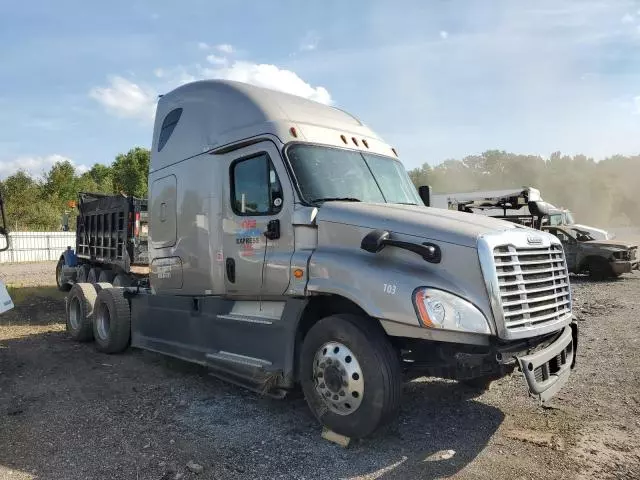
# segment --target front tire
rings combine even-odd
[[[613,271],[610,265],[607,260],[603,258],[598,257],[596,258],[592,258],[589,262],[589,274],[591,279],[598,280],[604,280],[613,276]]]
[[[301,382],[304,394],[310,409],[323,425],[337,433],[353,438],[365,437],[396,416],[400,405],[402,378],[399,357],[386,335],[374,325],[366,325],[376,320],[349,315],[334,315],[318,321],[310,330],[304,340],[301,353]]]
[[[99,282],[100,275],[101,273],[101,269],[97,267],[92,267],[89,271],[88,275],[87,276],[87,282],[90,283],[94,284]]]

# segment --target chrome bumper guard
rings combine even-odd
[[[547,401],[553,397],[562,387],[566,383],[575,364],[578,335],[578,329],[576,321],[566,327],[558,338],[549,346],[533,354],[516,357],[525,376],[531,394],[537,397],[543,402]]]

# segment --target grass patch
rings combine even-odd
[[[30,299],[34,297],[39,298],[51,299],[63,301],[67,293],[58,290],[56,286],[24,286],[17,284],[7,285],[7,290],[13,301],[15,306],[19,306],[25,304]]]

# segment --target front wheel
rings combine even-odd
[[[322,319],[311,328],[304,340],[301,353],[301,380],[303,391],[309,407],[322,424],[337,433],[353,438],[362,438],[396,416],[399,408],[402,386],[402,378],[398,354],[382,331],[374,325],[366,325],[376,320],[348,315],[336,315]]]
[[[613,271],[608,261],[603,258],[598,257],[592,258],[589,262],[589,273],[591,278],[595,280],[604,280],[613,276]]]

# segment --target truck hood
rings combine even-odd
[[[574,228],[575,228],[589,232],[592,236],[596,238],[596,240],[609,240],[615,237],[607,231],[603,229],[601,229],[594,227],[581,224],[572,224],[568,226]]]
[[[612,240],[593,240],[589,241],[581,242],[582,244],[597,247],[604,247],[626,249],[632,249],[638,246],[628,242]]]
[[[382,229],[393,232],[446,242],[468,247],[476,247],[478,237],[484,234],[499,232],[520,228],[526,228],[509,222],[474,214],[428,207],[385,203],[380,204],[353,202],[327,202],[320,207],[316,218],[317,222],[330,222],[375,229]]]

